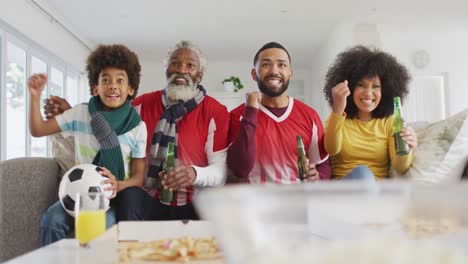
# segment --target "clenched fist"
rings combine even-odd
[[[254,108],[259,109],[262,96],[261,92],[255,91],[256,92],[252,92],[246,93],[246,106],[249,106]]]
[[[47,74],[42,74],[44,73],[40,74],[35,74],[31,76],[28,80],[28,89],[30,93],[31,96],[40,96],[42,92],[43,91],[48,79]]]
[[[336,86],[332,88],[333,104],[333,112],[334,112],[338,115],[342,115],[345,109],[347,102],[346,103],[347,98],[351,93],[349,88],[348,85],[348,81],[346,80],[342,82],[337,84]]]

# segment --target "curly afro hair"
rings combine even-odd
[[[93,93],[93,87],[98,85],[100,72],[104,69],[110,67],[121,69],[126,71],[129,81],[129,85],[135,90],[133,96],[127,96],[127,101],[132,99],[136,96],[139,87],[141,66],[138,59],[138,56],[124,45],[115,44],[113,45],[99,45],[88,57],[86,63],[86,69],[88,73],[88,77],[91,96]]]
[[[357,117],[358,109],[353,100],[353,93],[356,86],[359,81],[364,78],[372,78],[378,76],[381,82],[382,96],[379,105],[371,113],[373,118],[381,118],[389,116],[393,114],[393,97],[398,96],[403,100],[408,93],[408,85],[411,79],[409,72],[403,65],[398,62],[394,56],[376,49],[371,49],[360,45],[351,48],[339,54],[334,63],[329,69],[326,75],[325,86],[323,90],[327,101],[333,106],[332,88],[341,82],[348,80],[348,84],[351,94],[347,99],[347,104],[345,110],[348,119]]]

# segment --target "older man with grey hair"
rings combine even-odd
[[[147,154],[147,175],[144,189],[136,187],[127,188],[118,194],[116,202],[126,206],[117,206],[117,220],[162,220],[195,219],[199,218],[192,205],[193,197],[199,189],[211,186],[219,186],[225,184],[227,171],[225,162],[228,143],[229,115],[225,106],[206,94],[204,87],[200,84],[207,67],[206,59],[197,45],[190,41],[180,41],[169,52],[165,62],[167,82],[164,89],[144,94],[131,101],[146,124],[148,137]],[[176,167],[166,173],[162,173],[162,164],[166,159],[167,147],[170,142],[174,143],[175,149]],[[45,111],[49,113],[61,112],[66,104],[58,98],[53,98]],[[171,201],[161,201],[161,194],[163,189],[173,191],[173,197]]]

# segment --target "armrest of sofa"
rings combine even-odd
[[[39,247],[39,236],[40,216],[52,203],[58,199],[57,193],[60,176],[58,163],[53,158],[17,158],[0,162],[0,262],[27,252]]]

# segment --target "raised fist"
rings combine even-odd
[[[342,82],[337,84],[336,86],[332,88],[333,104],[333,112],[334,112],[338,115],[342,115],[346,107],[347,101],[347,97],[351,94],[350,90],[348,86],[348,81],[346,80]]]
[[[40,96],[47,82],[47,74],[42,73],[40,74],[35,74],[29,77],[28,82],[28,89],[32,97],[33,96]]]
[[[253,92],[246,93],[246,106],[249,106],[254,108],[259,109],[262,96],[261,92],[257,91]]]

